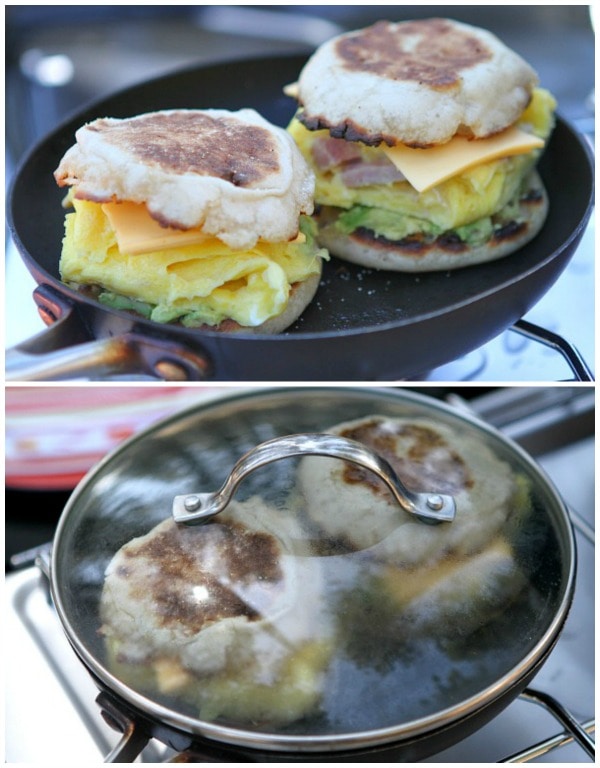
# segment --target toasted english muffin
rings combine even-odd
[[[109,306],[141,313],[158,322],[175,322],[230,332],[242,330],[277,334],[293,323],[312,299],[317,289],[326,252],[315,243],[309,215],[313,210],[314,175],[286,131],[267,122],[252,109],[231,112],[224,110],[165,110],[123,119],[99,118],[76,131],[76,143],[64,155],[54,175],[59,186],[71,188],[66,202],[75,209],[67,215],[60,270],[63,281],[82,290],[89,289]]]
[[[217,518],[199,526],[179,526],[169,518],[144,535],[123,544],[106,569],[100,612],[109,668],[125,682],[150,694],[172,696],[196,708],[202,718],[227,717],[242,721],[281,723],[295,720],[319,704],[323,672],[332,648],[321,609],[322,587],[316,558],[295,557],[293,540],[299,533],[298,523],[254,497],[243,502],[233,502]]]
[[[335,136],[377,145],[383,141],[392,146],[400,142],[410,146],[425,147],[446,142],[457,134],[480,138],[495,134],[515,122],[528,104],[539,77],[531,66],[488,31],[449,19],[429,19],[394,23],[381,21],[368,28],[343,34],[321,45],[303,68],[297,83],[297,93],[301,108],[298,118],[311,130],[326,128]]]
[[[516,550],[515,538],[531,509],[530,484],[475,435],[459,432],[429,418],[370,416],[335,425],[327,431],[368,445],[391,464],[406,488],[418,492],[439,492],[454,495],[457,513],[451,523],[426,524],[403,510],[385,486],[373,473],[341,460],[310,456],[303,458],[299,466],[299,482],[307,514],[329,540],[349,548],[349,557],[364,565],[360,580],[344,589],[336,615],[350,654],[376,666],[382,659],[368,649],[379,642],[392,653],[406,641],[426,639],[441,643],[462,642],[467,635],[482,629],[509,609],[527,587],[527,576]]]
[[[163,226],[183,230],[201,227],[205,234],[216,236],[233,249],[251,248],[259,238],[268,241],[286,241],[296,238],[300,213],[312,213],[313,177],[287,133],[269,123],[252,109],[245,109],[235,112],[220,110],[166,110],[123,119],[101,118],[84,126],[76,132],[76,144],[65,154],[54,175],[58,184],[75,186],[77,198],[106,203],[124,201],[144,204],[151,216]]]

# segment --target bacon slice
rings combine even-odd
[[[392,183],[399,181],[405,180],[404,175],[397,169],[395,165],[384,156],[381,160],[373,161],[361,161],[350,164],[343,168],[341,176],[344,183],[347,187],[352,188],[374,185],[380,185]]]
[[[330,137],[320,137],[313,142],[311,150],[314,161],[321,170],[328,170],[348,162],[360,160],[361,156],[360,148],[357,145],[347,141]]]
[[[311,150],[313,159],[319,169],[323,171],[328,171],[338,167],[341,171],[342,179],[346,187],[359,187],[380,184],[386,184],[406,179],[396,167],[383,153],[374,159],[364,160],[359,144],[340,139],[329,137],[320,137],[314,141]]]

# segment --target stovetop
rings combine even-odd
[[[594,735],[594,607],[594,389],[577,387],[491,389],[467,402],[459,390],[442,395],[456,406],[473,410],[529,450],[552,480],[570,508],[578,550],[577,581],[574,601],[560,640],[527,691],[553,697],[579,727]],[[47,584],[39,568],[30,564],[7,575],[4,631],[6,670],[6,762],[42,765],[98,765],[119,746],[120,736],[103,721],[96,703],[97,689],[69,645],[48,598]],[[568,763],[589,762],[589,756],[542,703],[522,695],[487,725],[463,741],[425,762],[494,762],[534,760]],[[140,757],[142,762],[165,762],[175,756],[154,740]]]

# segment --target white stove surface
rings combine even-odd
[[[595,220],[593,215],[578,249],[564,271],[543,298],[525,315],[523,319],[560,336],[578,351],[593,373],[595,372],[595,294],[590,288],[595,283]],[[455,361],[434,370],[427,379],[431,381],[470,381],[491,382],[560,381],[572,379],[572,370],[558,352],[534,340],[528,339],[514,331],[508,330],[478,349]]]
[[[101,765],[104,758],[119,741],[119,736],[104,723],[95,701],[97,689],[73,652],[46,597],[43,578],[35,567],[7,575],[5,584],[4,655],[5,660],[6,721],[5,761],[9,764],[26,763],[37,766],[84,766]],[[578,578],[574,603],[561,638],[530,687],[554,695],[581,724],[594,718],[594,542],[577,531],[578,558]],[[427,761],[436,763],[497,762],[562,732],[562,726],[542,707],[518,698],[493,721],[459,744]],[[594,441],[592,437],[537,459],[552,479],[568,504],[593,528],[594,522]],[[591,762],[579,745],[571,743],[556,749],[540,758],[542,762],[570,763]],[[161,761],[169,757],[161,745],[152,743],[153,751],[143,762]]]

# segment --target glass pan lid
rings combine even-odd
[[[572,587],[573,545],[564,506],[530,459],[491,430],[439,403],[406,390],[325,388],[260,391],[202,405],[163,422],[120,447],[80,484],[65,510],[55,541],[52,575],[54,598],[74,648],[100,681],[141,711],[190,733],[242,744],[270,743],[283,748],[316,748],[320,741],[346,748],[356,741],[401,739],[427,730],[483,704],[516,682],[551,644]],[[174,497],[219,489],[240,457],[265,441],[291,434],[328,432],[361,442],[389,462],[410,491],[449,494],[456,500],[456,519],[432,525],[408,515],[368,469],[330,456],[291,456],[257,468],[240,482],[230,504],[202,525],[176,523],[172,514]]]

